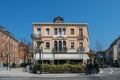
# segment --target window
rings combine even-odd
[[[46,48],[50,48],[50,42],[46,42]]]
[[[71,35],[74,35],[74,29],[71,29]]]
[[[54,41],[54,48],[56,52],[58,48],[57,45],[57,41]]]
[[[39,34],[41,34],[41,29],[39,27],[37,30],[38,35]]]
[[[79,42],[79,47],[82,48],[83,46],[83,42]]]
[[[82,40],[83,36],[83,29],[79,29],[79,36]]]
[[[50,35],[50,30],[48,29],[46,29],[46,34],[49,35]]]
[[[79,42],[79,50],[82,51],[83,51],[83,42]]]
[[[54,31],[54,35],[57,35],[57,28],[55,28]]]
[[[62,35],[62,30],[63,29],[59,28],[59,35]]]
[[[67,50],[66,49],[66,41],[63,41],[63,51]]]
[[[66,29],[64,27],[63,31],[63,35],[66,35]]]
[[[79,35],[82,35],[83,33],[83,29],[79,29]]]
[[[71,42],[71,48],[74,48],[74,42]]]

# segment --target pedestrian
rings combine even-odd
[[[87,63],[85,69],[86,75],[90,74],[89,73],[89,63]]]
[[[99,73],[99,66],[96,61],[94,64],[94,69],[96,74]]]
[[[12,63],[12,68],[15,68],[16,66],[15,62]]]
[[[88,66],[88,71],[90,72],[87,72],[91,75],[94,71],[93,65],[91,61]]]

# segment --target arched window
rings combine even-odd
[[[66,49],[66,41],[63,41],[63,51],[67,50]]]
[[[62,51],[62,43],[63,42],[59,41],[59,51]]]
[[[54,48],[56,52],[58,48],[57,47],[57,41],[54,41]]]

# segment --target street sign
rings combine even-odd
[[[99,53],[98,56],[98,58],[103,58],[103,54],[101,53]]]

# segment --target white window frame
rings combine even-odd
[[[46,35],[50,35],[50,29],[48,28],[46,28]],[[49,34],[47,34],[47,29],[49,32]]]
[[[42,31],[41,29],[42,28],[36,28],[36,33],[38,34],[43,34],[42,33]],[[41,31],[40,33],[38,31],[38,29],[40,29]]]

